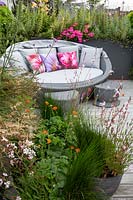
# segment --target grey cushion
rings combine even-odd
[[[38,50],[39,54],[45,54],[52,53],[56,53],[56,48],[39,48]]]
[[[23,61],[26,65],[28,69],[28,71],[33,71],[31,66],[28,60],[27,61],[27,56],[29,56],[29,55],[38,53],[38,49],[23,49],[18,51],[20,52],[20,53],[23,58]]]
[[[78,46],[66,46],[64,47],[60,47],[56,50],[59,52],[74,52],[74,50],[77,54],[77,60],[79,63],[79,50]]]
[[[14,51],[12,54],[12,55],[9,61],[11,67],[22,68],[28,71],[28,69],[26,63],[24,61],[23,57],[19,51]]]
[[[4,66],[6,63],[6,67],[8,68],[12,68],[11,69],[14,75],[18,75],[23,74],[29,71],[27,66],[25,62],[24,61],[23,57],[20,52],[16,51],[13,51],[10,56],[8,52],[3,56],[1,58],[1,66]],[[4,57],[5,55],[5,59]],[[8,63],[7,61],[8,59]]]
[[[100,60],[101,54],[103,50],[102,48],[97,48],[93,47],[85,48],[83,47],[81,52],[81,56],[79,65],[80,67],[84,66],[87,67],[100,68]]]
[[[27,55],[28,57],[29,55],[38,53],[39,54],[46,54],[46,56],[49,52],[52,53],[56,53],[56,48],[39,48],[37,49],[27,49],[19,50],[21,54],[23,57],[23,59],[29,70],[29,71],[33,71],[32,67],[30,63],[27,59]]]

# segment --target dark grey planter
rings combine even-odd
[[[114,70],[114,74],[111,77],[111,79],[130,79],[129,72],[130,68],[133,67],[133,45],[128,45],[128,47],[126,47],[123,45],[110,40],[105,40],[99,39],[97,40],[91,40],[85,43],[85,44],[96,47],[103,47],[103,48],[107,53],[111,61],[113,70]]]
[[[119,176],[104,178],[96,178],[96,185],[99,189],[101,191],[107,196],[112,196],[114,194],[118,187],[120,183],[122,176],[123,175],[117,175]]]

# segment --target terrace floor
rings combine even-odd
[[[112,196],[111,200],[133,200],[133,158],[132,161],[128,169],[127,169],[122,177],[121,183],[120,184],[117,190],[113,196]],[[133,81],[129,80],[125,80],[121,82],[123,83],[123,88],[122,90],[124,94],[124,96],[120,96],[120,107],[125,103],[128,101],[129,97],[131,97],[131,102],[129,105],[129,113],[128,120],[133,119]],[[101,107],[97,107],[93,105],[93,100],[89,100],[89,101],[83,103],[82,105],[82,109],[86,112],[90,110],[92,111],[88,113],[94,114],[96,116],[98,116],[99,113],[100,115]],[[106,111],[109,112],[110,112],[110,108],[106,108]]]

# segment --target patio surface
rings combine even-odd
[[[117,190],[113,196],[112,196],[111,200],[133,200],[133,158],[132,161],[129,167],[125,172],[123,176],[120,184]],[[123,83],[123,88],[122,90],[124,94],[124,96],[120,96],[120,106],[119,104],[120,108],[124,103],[128,101],[129,97],[131,97],[131,102],[129,105],[129,120],[132,119],[133,119],[133,81],[129,80],[125,80],[121,82]],[[101,108],[93,105],[93,100],[89,100],[89,101],[82,103],[81,107],[82,107],[83,110],[85,110],[85,112],[90,110],[92,111],[88,113],[90,113],[93,115],[98,116],[99,113],[100,115]],[[108,113],[110,110],[110,108],[106,108]]]

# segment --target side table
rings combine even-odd
[[[96,85],[94,89],[94,105],[102,107],[110,108],[114,106],[118,106],[120,103],[119,97],[120,91],[121,88],[122,90],[122,85],[119,81],[111,80],[107,80],[106,82]]]

